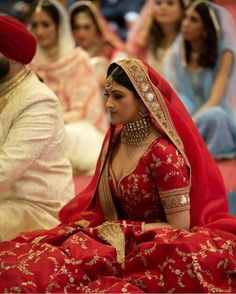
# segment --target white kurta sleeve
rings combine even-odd
[[[47,147],[54,132],[55,128],[56,119],[58,115],[58,105],[55,99],[45,97],[45,98],[40,97],[39,99],[34,99],[34,103],[28,104],[13,118],[12,125],[0,148],[0,192],[11,187],[24,172],[40,155]],[[1,192],[0,197],[1,199]]]

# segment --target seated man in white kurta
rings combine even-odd
[[[63,120],[58,99],[51,90],[38,79],[36,75],[25,68],[25,64],[29,63],[35,54],[36,42],[32,34],[19,21],[7,16],[0,16],[0,115],[2,131],[0,138],[0,234],[4,240],[13,239],[19,232],[53,227],[58,224],[58,212],[65,203],[74,196],[74,189],[71,168],[68,157]]]

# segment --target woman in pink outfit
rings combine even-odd
[[[55,93],[58,97],[61,103],[67,132],[70,150],[70,157],[73,167],[81,172],[92,172],[95,166],[101,145],[102,141],[103,135],[107,128],[107,119],[97,77],[90,63],[89,57],[83,49],[75,47],[74,41],[70,31],[68,15],[64,7],[54,0],[42,0],[37,3],[33,9],[30,19],[30,28],[35,35],[38,41],[38,46],[36,55],[31,64],[32,68]],[[88,151],[84,155],[84,149]]]
[[[69,7],[70,20],[72,32],[76,45],[82,48],[89,54],[91,63],[95,69],[98,75],[102,89],[104,88],[105,77],[107,68],[110,63],[117,60],[126,58],[125,45],[121,39],[110,29],[105,19],[104,19],[96,5],[90,1],[77,1]]]

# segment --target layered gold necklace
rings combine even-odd
[[[143,118],[143,119],[127,123],[124,126],[121,133],[121,140],[124,144],[133,146],[137,146],[141,144],[148,136],[150,132],[149,129],[151,125],[151,124],[148,118]]]
[[[8,101],[11,96],[11,91],[18,85],[28,76],[30,72],[28,70],[24,69],[18,73],[15,77],[10,80],[0,84],[0,114],[2,111],[8,102]]]

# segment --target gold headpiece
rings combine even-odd
[[[106,79],[105,84],[105,89],[109,90],[110,89],[112,88],[113,80],[113,76],[112,76],[118,69],[118,67],[116,67]]]
[[[113,80],[111,73],[106,79],[105,84],[105,89],[109,90],[110,89],[112,88]]]

